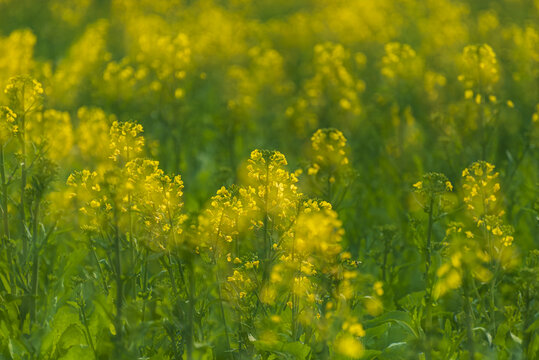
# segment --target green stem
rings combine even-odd
[[[146,304],[148,296],[147,282],[148,278],[148,249],[145,249],[144,260],[144,267],[143,280],[142,289],[143,295],[142,314],[141,319],[143,323],[145,320],[145,316]]]
[[[13,270],[13,259],[11,243],[9,226],[8,203],[8,186],[6,180],[5,169],[4,150],[4,146],[3,142],[0,146],[0,173],[2,193],[1,203],[2,213],[3,227],[3,231],[4,241],[9,268]],[[13,271],[10,271],[9,276],[10,286],[11,290],[10,291],[13,295],[15,291],[14,287],[15,285],[13,275]]]
[[[117,211],[114,211],[114,223],[115,231],[114,242],[115,262],[116,284],[116,317],[115,321],[116,333],[116,351],[119,356],[122,352],[121,346],[122,334],[122,320],[123,288],[121,261],[120,237],[118,224]]]
[[[332,175],[330,174],[332,173],[328,174],[327,185],[327,198],[329,203],[333,205],[332,202],[332,195],[333,197],[332,190],[332,185],[331,181]]]
[[[216,278],[218,289],[218,295],[220,308],[221,316],[223,321],[225,332],[225,337],[226,341],[227,351],[229,354],[229,358],[233,359],[234,358],[230,350],[231,350],[229,336],[228,328],[227,326],[223,302],[221,291],[221,282],[219,274],[219,270],[217,267],[216,274]]]
[[[26,220],[25,209],[25,192],[27,179],[26,162],[26,151],[25,128],[25,117],[24,112],[21,118],[20,134],[21,138],[21,189],[19,209],[20,225],[20,236],[22,237],[23,253],[22,264],[25,265],[26,264],[28,248],[28,240],[26,235],[25,224]]]
[[[96,263],[102,282],[103,289],[107,297],[109,293],[108,288],[105,277],[95,250],[93,242],[89,237],[92,255]]]
[[[269,220],[268,216],[269,182],[269,159],[266,162],[266,177],[265,182],[264,205],[263,232],[264,248],[264,265],[262,282],[262,286],[264,286],[269,275],[269,269],[271,253],[271,241],[268,235],[268,224]]]
[[[531,300],[530,293],[529,284],[526,284],[524,295],[524,308],[522,329],[523,335],[522,347],[523,359],[529,360],[533,359],[529,355],[528,349],[531,339],[531,332],[527,331],[532,322],[533,318],[530,315],[530,304]]]
[[[295,281],[296,273],[300,271],[300,269],[296,269],[294,273],[294,275],[292,283],[292,305],[291,310],[292,314],[291,329],[292,337],[293,341],[296,341],[296,327],[297,329],[296,322],[297,322],[296,315],[296,304],[297,300],[295,294]],[[294,264],[295,260],[295,241],[296,239],[294,235],[292,245],[292,264]]]
[[[37,231],[39,208],[40,204],[39,200],[36,200],[35,208],[33,213],[32,224],[32,238],[33,256],[32,273],[31,290],[30,329],[32,324],[36,319],[36,314],[38,283],[39,258],[38,235],[38,229]]]
[[[82,322],[85,329],[87,340],[88,338],[88,344],[91,348],[94,354],[95,359],[97,360],[98,356],[93,340],[89,327],[88,322],[85,311],[84,310],[84,304],[83,299],[79,305],[79,309]]]
[[[496,334],[497,330],[495,315],[496,310],[495,297],[495,286],[497,278],[497,265],[494,260],[495,258],[495,249],[493,240],[487,227],[486,223],[482,225],[483,235],[486,239],[487,244],[489,251],[489,256],[490,258],[493,276],[490,283],[489,295],[489,314],[491,325],[491,330],[493,334]],[[485,204],[486,195],[482,190],[481,195],[481,199],[483,210],[483,215],[486,220],[488,213],[488,209]]]
[[[194,265],[190,262],[188,262],[189,272],[189,288],[188,297],[189,301],[188,312],[188,323],[186,347],[187,349],[187,359],[191,360],[193,355],[194,339],[194,305],[195,280]]]
[[[431,194],[429,207],[428,220],[427,236],[425,250],[425,257],[426,263],[424,276],[425,276],[426,289],[425,298],[426,313],[425,330],[426,339],[425,340],[425,356],[426,360],[431,360],[432,357],[431,352],[431,342],[432,320],[432,302],[431,295],[432,293],[430,276],[432,245],[432,230],[434,221],[433,216],[433,209],[435,196]]]
[[[464,295],[463,300],[464,300],[465,322],[466,320],[467,337],[468,343],[469,359],[473,360],[475,356],[474,342],[473,337],[472,314],[472,309],[470,300],[469,285],[471,279],[469,278],[468,269],[465,267],[463,267],[464,277],[463,287]]]
[[[390,249],[390,240],[384,236],[384,251],[382,267],[382,278],[384,283],[388,283],[387,274],[387,265],[388,257]]]

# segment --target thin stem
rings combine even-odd
[[[388,283],[387,276],[387,260],[388,260],[390,240],[384,237],[384,251],[382,267],[382,278],[384,283]]]
[[[26,235],[25,224],[26,219],[25,210],[25,192],[27,179],[26,158],[25,119],[25,115],[24,111],[21,117],[20,128],[21,152],[21,187],[20,202],[19,206],[20,228],[20,234],[22,238],[23,252],[23,256],[22,263],[25,264],[27,259],[28,244],[28,240]],[[23,107],[24,109],[24,97],[23,100]],[[24,88],[23,93],[24,95]]]
[[[194,336],[194,304],[195,280],[194,268],[192,263],[188,262],[187,264],[189,268],[189,290],[187,294],[189,303],[188,310],[188,322],[186,347],[187,349],[187,359],[190,360],[193,358]],[[182,279],[183,277],[183,273],[181,273]],[[180,272],[181,270],[181,263],[180,265]]]
[[[225,332],[226,343],[227,347],[227,351],[229,354],[229,358],[233,359],[234,358],[231,352],[229,351],[231,350],[229,336],[228,328],[227,326],[223,302],[221,290],[221,282],[219,274],[219,269],[217,269],[216,272],[216,278],[218,289],[218,295],[220,308],[221,316],[223,321]]]
[[[524,307],[522,328],[523,336],[522,347],[523,359],[532,359],[529,355],[528,349],[531,339],[531,332],[527,331],[532,322],[533,318],[530,315],[530,303],[531,301],[529,284],[526,284],[525,288],[524,297]]]
[[[103,289],[107,297],[109,293],[108,288],[105,277],[98,258],[94,247],[93,242],[90,237],[90,244],[92,255],[96,263],[102,282]]]
[[[486,239],[487,244],[489,251],[489,256],[491,260],[492,266],[493,277],[491,280],[490,285],[489,308],[489,312],[492,332],[496,335],[497,329],[495,314],[496,310],[495,297],[495,286],[497,278],[497,266],[493,259],[495,259],[495,252],[493,240],[487,227],[486,223],[482,225],[483,235]],[[486,218],[488,215],[488,209],[485,203],[486,196],[484,192],[485,191],[481,191],[481,199],[483,210],[483,216]]]
[[[3,228],[3,234],[6,252],[9,268],[13,270],[13,263],[10,233],[9,226],[8,203],[8,185],[6,181],[5,169],[4,150],[4,144],[0,142],[0,173],[2,194],[1,203],[2,212]],[[15,290],[14,286],[13,271],[10,270],[9,275],[10,286],[11,290],[10,289],[11,294],[14,294]]]
[[[470,299],[469,288],[469,284],[471,280],[469,277],[468,271],[466,267],[463,267],[464,275],[463,289],[464,293],[464,298],[463,296],[464,303],[465,319],[466,323],[468,346],[469,356],[470,360],[473,360],[475,356],[474,342],[473,337],[472,314],[472,309]]]
[[[38,283],[39,257],[38,236],[37,223],[38,225],[38,217],[40,204],[39,200],[36,199],[35,208],[33,212],[32,223],[32,236],[33,256],[31,290],[30,329],[32,324],[36,319],[36,314]]]
[[[146,302],[148,297],[147,289],[148,271],[148,249],[145,249],[144,258],[144,265],[143,282],[142,287],[143,297],[142,312],[141,319],[143,323],[145,319]]]
[[[123,286],[121,264],[120,237],[118,223],[118,217],[116,209],[114,212],[114,225],[115,229],[114,244],[115,259],[116,287],[117,285],[116,294],[116,317],[115,321],[116,333],[116,350],[118,354],[121,354],[122,325],[121,318],[122,318]]]
[[[295,279],[296,275],[300,270],[301,262],[298,267],[298,268],[300,268],[295,270],[293,279],[292,284],[292,303],[291,310],[292,314],[291,329],[292,337],[293,341],[296,341],[296,327],[297,329],[296,322],[297,322],[296,315],[296,304],[297,300],[295,294]],[[296,260],[295,257],[296,257],[295,250],[296,237],[294,236],[292,240],[292,264],[294,264]]]
[[[433,214],[434,200],[435,196],[431,193],[428,214],[428,221],[427,236],[425,250],[425,256],[426,264],[424,277],[425,275],[426,291],[425,296],[426,316],[425,329],[426,341],[425,356],[426,360],[430,360],[432,358],[431,353],[431,342],[432,318],[432,305],[431,292],[432,294],[430,276],[432,245],[432,231],[434,220]]]
[[[329,175],[328,173],[327,184],[327,198],[329,203],[332,203],[332,195],[333,197],[332,190],[332,180],[331,182],[332,177],[331,172]]]
[[[96,360],[98,359],[98,355],[95,347],[89,327],[88,322],[84,309],[85,303],[84,305],[84,300],[81,299],[79,306],[80,318],[81,316],[82,323],[85,329],[87,339],[90,346],[94,354],[94,356]]]
[[[269,276],[269,271],[271,255],[271,240],[269,236],[269,231],[268,227],[269,223],[269,211],[268,207],[269,195],[269,160],[267,160],[266,164],[265,193],[264,194],[264,205],[263,228],[264,256],[263,269],[261,287],[264,286]]]

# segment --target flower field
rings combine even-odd
[[[0,0],[0,360],[111,359],[401,360],[539,359],[539,0]]]

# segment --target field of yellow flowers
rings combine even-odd
[[[0,0],[0,360],[106,359],[265,360],[295,359],[450,360],[486,359],[539,360],[539,0]]]

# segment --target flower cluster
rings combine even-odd
[[[500,173],[494,171],[495,166],[483,161],[473,163],[461,173],[465,182],[463,186],[465,193],[464,201],[477,227],[483,229],[488,233],[488,237],[493,237],[500,240],[504,246],[509,246],[513,243],[512,228],[503,225],[502,217],[505,212],[499,208],[498,201],[500,186],[498,178]]]
[[[29,76],[22,75],[10,78],[8,83],[6,86],[4,91],[8,98],[11,109],[20,116],[24,116],[29,113],[39,110],[43,101],[43,88],[41,83]]]
[[[47,109],[43,112],[37,113],[32,122],[27,125],[28,138],[36,145],[46,148],[48,155],[52,160],[59,161],[65,160],[70,154],[74,141],[74,139],[70,116],[68,112]]]
[[[110,129],[110,148],[112,152],[111,157],[114,161],[122,160],[128,162],[132,159],[137,158],[143,150],[144,142],[144,137],[140,136],[143,131],[142,125],[132,122],[122,122],[114,121]]]
[[[320,211],[312,211],[308,208],[298,216],[295,226],[295,251],[307,258],[313,255],[325,263],[334,259],[336,259],[338,254],[342,251],[341,239],[344,234],[341,221],[338,220],[337,213],[331,209],[327,209]]]
[[[349,63],[351,53],[340,44],[324,43],[315,45],[313,64],[315,72],[312,78],[306,80],[303,86],[303,94],[292,107],[288,108],[286,112],[288,117],[292,117],[299,128],[308,130],[328,124],[330,120],[329,116],[333,115],[341,121],[350,120],[350,125],[359,123],[353,120],[360,115],[362,107],[360,103],[359,95],[365,88],[364,82],[355,78]],[[358,55],[356,59],[362,59]]]
[[[382,59],[381,64],[381,71],[382,75],[389,79],[412,79],[417,78],[421,71],[421,62],[416,53],[409,45],[395,42],[392,42],[385,45],[385,54]]]
[[[457,79],[464,84],[465,92],[465,98],[470,99],[474,99],[478,105],[483,101],[482,97],[493,96],[493,87],[499,80],[499,70],[496,55],[492,48],[486,44],[480,45],[470,45],[465,47],[462,54],[462,72]]]
[[[163,170],[159,169],[159,165],[157,161],[138,158],[129,162],[125,165],[126,185],[128,190],[127,201],[131,201],[130,208],[135,211],[144,226],[148,244],[164,249],[171,250],[181,244],[179,237],[183,232],[182,225],[186,218],[183,212],[183,181],[179,175],[172,177],[164,174]]]
[[[252,152],[246,168],[247,172],[247,186],[241,191],[242,201],[246,204],[255,204],[261,217],[270,216],[274,224],[279,227],[285,227],[296,212],[297,199],[301,196],[298,190],[297,184],[298,180],[296,174],[288,172],[284,167],[288,164],[284,155],[278,151],[258,150]],[[262,221],[254,225],[262,226]]]
[[[248,227],[248,221],[250,220],[249,207],[244,205],[241,198],[233,194],[233,190],[222,187],[217,192],[210,200],[209,204],[198,218],[198,228],[197,233],[199,234],[202,244],[216,255],[219,256],[232,246],[233,240],[244,230]]]
[[[9,107],[3,106],[0,109],[0,141],[3,145],[9,138],[17,134],[18,128],[16,124],[16,120],[17,116]]]
[[[309,168],[307,174],[315,176],[320,173],[329,175],[330,177],[329,181],[334,182],[335,180],[334,175],[342,172],[342,170],[347,168],[349,164],[348,154],[349,150],[346,143],[347,141],[341,131],[334,129],[320,129],[315,132],[311,138],[311,142],[312,152],[311,156],[313,162]]]
[[[414,191],[419,193],[434,194],[438,195],[446,192],[450,192],[453,190],[453,186],[446,176],[442,174],[438,173],[428,173],[422,176],[422,180],[417,182],[418,183],[413,184]]]
[[[102,109],[93,107],[82,107],[77,110],[78,127],[75,132],[77,142],[77,146],[84,160],[88,162],[92,160],[101,160],[99,165],[103,165],[103,161],[107,159],[110,155],[110,149],[107,147],[104,148],[101,144],[110,144],[110,130],[111,126],[116,120],[115,116],[106,114]]]
[[[434,288],[434,296],[439,297],[452,290],[459,288],[463,285],[463,281],[469,281],[465,277],[470,275],[479,281],[484,283],[488,282],[492,279],[493,275],[489,269],[489,265],[492,258],[486,250],[476,241],[471,238],[469,233],[465,228],[462,223],[450,223],[446,231],[446,237],[445,241],[449,244],[446,255],[447,261],[442,264],[438,269],[436,273],[437,277],[437,281]]]
[[[446,204],[447,200],[443,195],[444,195],[453,191],[453,186],[444,174],[432,172],[423,175],[421,180],[412,185],[414,192],[420,195],[422,202],[421,204],[426,213],[431,211],[435,214],[443,210]]]

